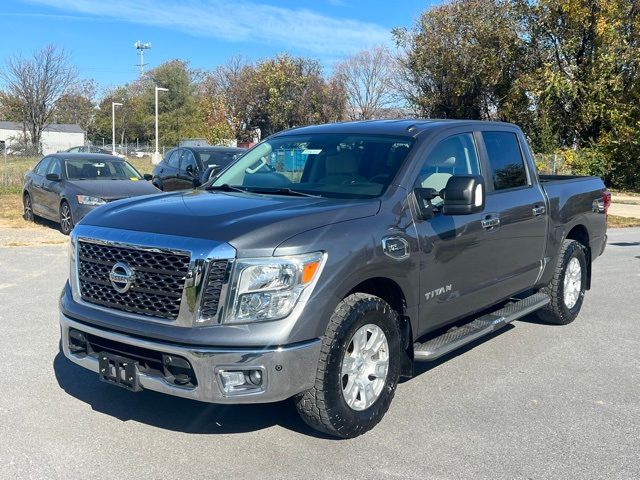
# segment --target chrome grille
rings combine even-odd
[[[201,318],[214,318],[218,311],[219,302],[223,285],[225,280],[228,264],[228,260],[217,260],[210,263],[208,271],[207,278],[203,295],[201,314]]]
[[[81,299],[91,303],[111,308],[139,314],[175,320],[179,313],[182,295],[190,261],[189,255],[140,249],[129,247],[107,245],[80,240],[78,244],[78,274]],[[124,293],[120,293],[115,290],[109,278],[112,267],[118,262],[125,262],[135,273],[135,279],[130,289]]]

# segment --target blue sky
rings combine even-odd
[[[136,79],[138,72],[135,66],[138,61],[134,44],[137,40],[152,43],[152,49],[146,52],[145,59],[150,68],[172,58],[187,59],[193,67],[209,69],[238,54],[253,59],[259,59],[286,51],[292,54],[318,58],[329,71],[333,63],[348,54],[376,44],[392,44],[390,31],[393,27],[413,25],[421,12],[437,0],[296,0],[74,0],[25,0],[4,2],[0,11],[0,61],[18,52],[25,55],[49,43],[59,45],[69,52],[82,77],[93,78],[104,88]]]

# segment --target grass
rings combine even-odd
[[[625,217],[614,215],[608,215],[608,228],[619,228],[636,227],[640,227],[640,219],[638,218]]]
[[[20,194],[18,193],[4,193],[0,195],[0,225],[13,228],[25,228],[31,225],[23,219],[23,207]]]

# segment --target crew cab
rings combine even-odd
[[[389,407],[401,377],[412,377],[415,363],[432,361],[529,313],[551,324],[566,324],[576,319],[592,281],[590,267],[606,246],[606,216],[611,197],[598,177],[539,175],[523,133],[516,125],[496,122],[428,120],[384,120],[312,126],[288,130],[267,138],[210,181],[196,189],[110,203],[86,216],[71,233],[70,276],[59,301],[63,354],[73,362],[97,373],[101,380],[136,392],[145,389],[206,402],[221,403],[275,402],[292,397],[303,420],[316,429],[340,437],[355,437],[376,426]]]

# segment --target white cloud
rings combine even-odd
[[[307,9],[294,9],[279,7],[243,0],[189,0],[180,2],[167,0],[138,0],[134,2],[122,0],[93,1],[89,0],[30,0],[31,2],[52,7],[69,12],[179,30],[188,34],[218,38],[226,41],[266,43],[286,49],[293,49],[328,56],[341,56],[378,44],[389,44],[391,37],[388,29],[376,24],[354,20],[329,17]]]

